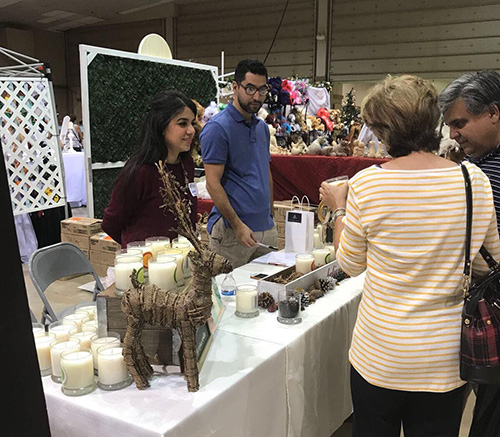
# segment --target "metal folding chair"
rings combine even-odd
[[[80,274],[92,274],[95,280],[95,284],[92,301],[95,301],[98,293],[105,290],[99,278],[91,264],[81,249],[70,243],[63,242],[36,250],[32,255],[29,261],[29,274],[36,289],[44,305],[41,319],[41,323],[58,321],[58,318],[51,306],[45,294],[46,289],[55,281],[66,276]]]

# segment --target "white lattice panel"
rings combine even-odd
[[[47,78],[0,78],[0,113],[1,141],[10,190],[14,215],[42,210],[65,205],[65,195],[60,148],[58,138],[52,88]]]

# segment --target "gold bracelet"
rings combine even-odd
[[[346,215],[346,209],[344,208],[337,208],[333,213],[332,217],[332,221],[335,222],[337,218],[341,217]]]

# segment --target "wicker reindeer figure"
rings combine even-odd
[[[136,384],[137,388],[144,389],[150,386],[149,379],[153,374],[153,370],[148,361],[141,343],[141,334],[145,324],[179,330],[182,338],[184,373],[189,392],[197,391],[199,387],[196,347],[196,328],[202,326],[210,317],[212,302],[211,278],[219,274],[232,272],[232,265],[227,259],[209,250],[207,246],[199,241],[191,223],[188,204],[180,198],[180,185],[160,161],[157,165],[163,186],[160,190],[164,203],[162,207],[171,211],[176,218],[178,227],[175,231],[184,236],[190,241],[194,248],[188,255],[191,263],[192,281],[189,288],[180,295],[169,291],[162,290],[155,285],[143,285],[132,279],[133,287],[126,291],[122,298],[122,310],[127,316],[127,326],[124,342],[123,354],[126,365]]]

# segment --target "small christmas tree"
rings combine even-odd
[[[353,87],[347,94],[345,99],[342,103],[341,114],[341,121],[349,128],[354,121],[360,121],[360,110],[356,107],[355,102],[355,91]]]

